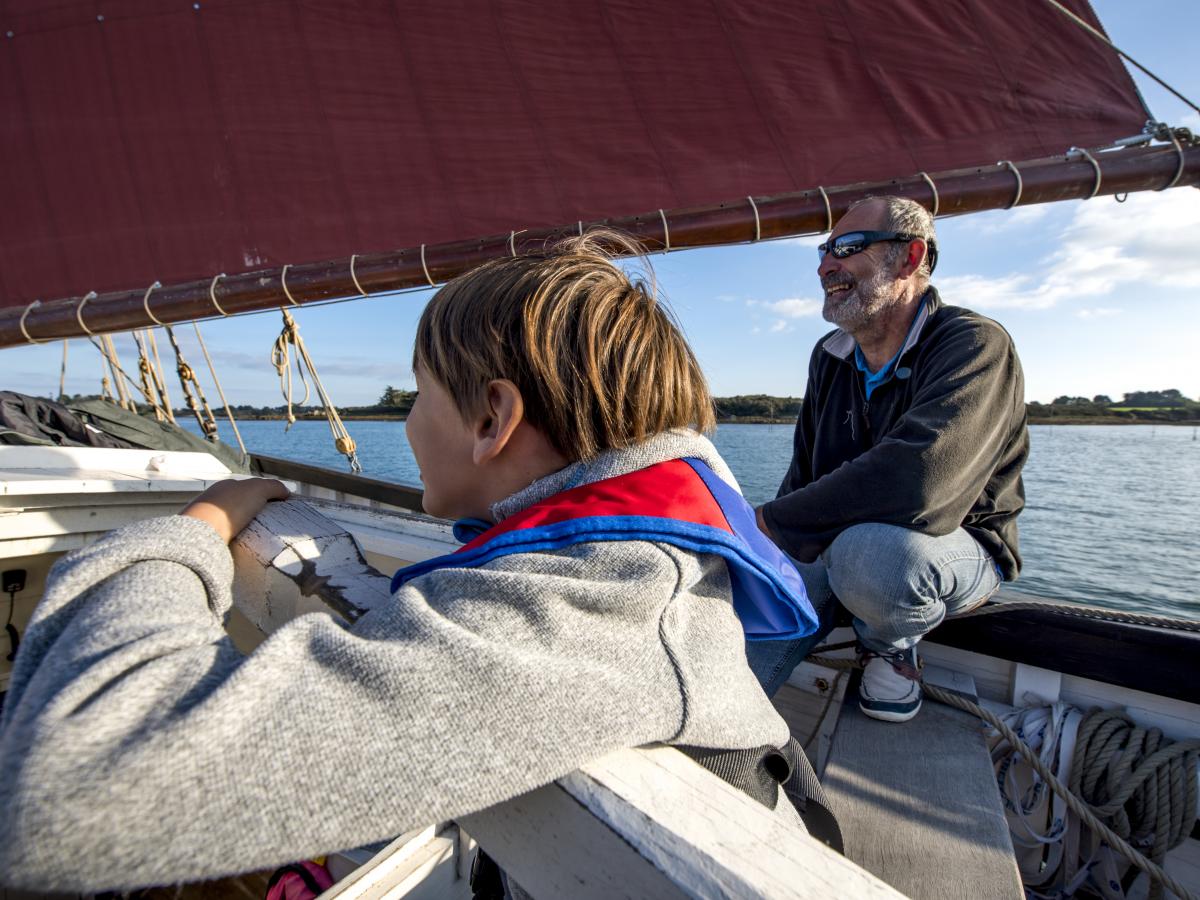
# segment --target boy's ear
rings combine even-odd
[[[495,379],[488,383],[483,413],[475,421],[473,460],[476,465],[484,464],[496,458],[504,450],[524,416],[524,402],[519,388],[509,379]]]

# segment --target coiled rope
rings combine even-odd
[[[1200,758],[1200,740],[1170,741],[1157,728],[1142,729],[1121,711],[1092,709],[1080,723],[1070,764],[1069,784],[1064,784],[1031,746],[996,714],[961,695],[922,681],[923,692],[932,699],[978,717],[994,729],[1015,753],[1019,754],[1041,779],[1098,838],[1151,879],[1150,900],[1161,897],[1164,886],[1183,900],[1200,900],[1163,869],[1164,855],[1188,837],[1197,819],[1197,769]],[[1018,610],[1050,610],[1059,614],[1192,631],[1200,631],[1200,623],[1188,620],[1040,601],[1010,601],[988,604],[954,619]],[[819,655],[854,646],[855,641],[818,647],[808,660],[835,670],[859,668],[860,661]],[[1091,859],[1067,890],[1053,896],[1070,896],[1081,884],[1095,858]],[[1043,844],[1058,840],[1065,832],[1065,821],[1052,836],[1032,836]],[[1148,846],[1148,854],[1133,846],[1133,841]]]
[[[979,717],[994,728],[1088,827],[1126,860],[1152,878],[1151,898],[1160,897],[1164,886],[1184,900],[1197,898],[1161,867],[1164,855],[1188,836],[1196,818],[1196,770],[1200,741],[1168,742],[1157,729],[1141,730],[1119,711],[1091,710],[1082,722],[1071,766],[1071,785],[1064,785],[1017,733],[992,712],[954,692],[923,683],[924,693],[936,700]],[[1133,847],[1128,837],[1146,837],[1152,832],[1153,842],[1149,857]],[[1140,751],[1152,743],[1155,749],[1144,757]],[[1133,818],[1125,808],[1127,802],[1133,807]],[[1111,765],[1118,750],[1122,755]],[[1084,740],[1085,727],[1090,740]],[[1115,827],[1105,823],[1107,817]]]
[[[303,371],[307,368],[331,430],[336,449],[348,458],[352,472],[360,473],[362,468],[357,455],[355,442],[346,429],[336,409],[330,400],[317,372],[301,336],[297,324],[286,308],[281,308],[284,326],[274,343],[271,354],[271,362],[280,378],[281,391],[286,404],[288,424],[285,430],[295,423],[296,419],[292,409],[293,405],[305,405],[309,397],[309,388]],[[295,369],[304,387],[304,397],[298,404],[294,401],[290,347],[296,347]]]

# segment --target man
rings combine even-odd
[[[876,196],[852,205],[821,248],[818,272],[824,292],[824,318],[838,327],[818,343],[811,356],[805,401],[795,430],[793,460],[776,498],[758,509],[759,527],[799,562],[812,603],[821,613],[822,627],[816,635],[795,642],[749,642],[750,664],[769,695],[775,692],[796,665],[831,627],[837,600],[851,613],[865,662],[859,705],[865,714],[887,721],[905,721],[917,714],[921,700],[915,644],[949,614],[973,609],[1019,572],[1016,518],[1025,503],[1020,473],[1028,453],[1022,370],[1010,337],[998,323],[965,309],[944,305],[929,280],[937,260],[934,224],[928,212],[912,200]]]

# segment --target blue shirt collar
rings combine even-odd
[[[905,379],[912,373],[906,368],[896,368],[896,364],[901,356],[915,343],[915,338],[925,320],[926,304],[927,297],[923,297],[910,325],[904,343],[894,356],[876,372],[871,372],[861,348],[855,342],[854,349],[854,359],[856,367],[864,376],[864,385],[867,399],[869,400],[874,390],[894,377]]]

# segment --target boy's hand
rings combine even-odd
[[[269,501],[287,499],[290,491],[278,480],[263,478],[225,480],[212,485],[183,509],[180,514],[207,522],[227,544],[250,523]]]

